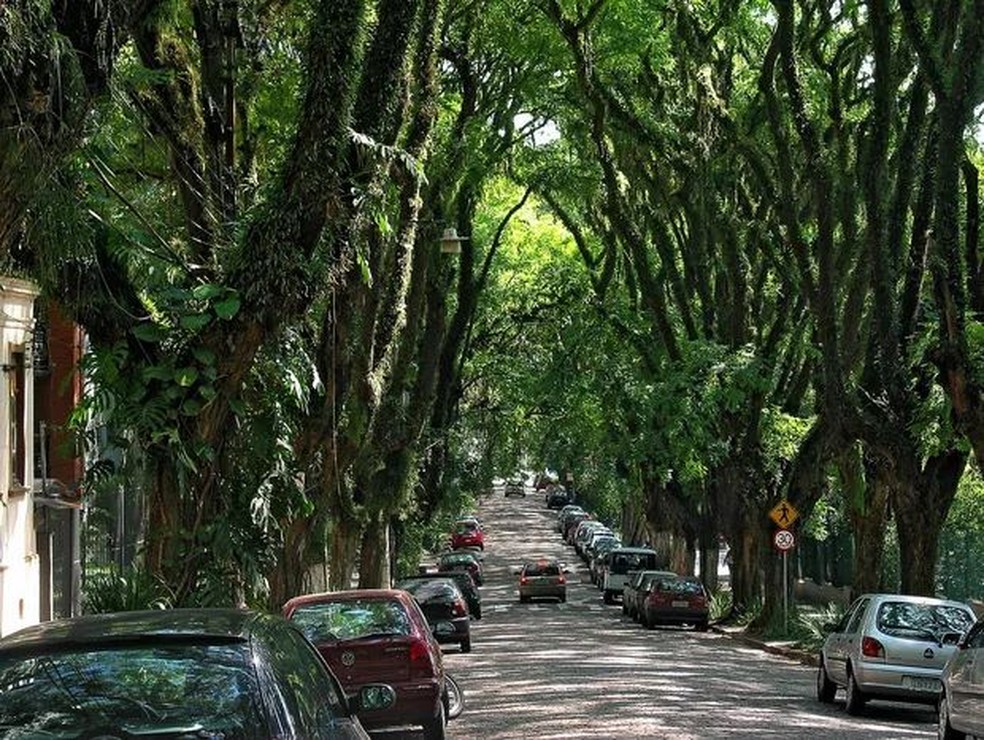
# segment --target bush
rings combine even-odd
[[[95,614],[152,609],[165,609],[171,607],[171,598],[163,585],[149,574],[132,566],[124,569],[112,568],[105,572],[90,576],[83,582],[83,613]]]

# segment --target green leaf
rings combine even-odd
[[[237,295],[233,294],[221,301],[216,302],[213,306],[216,315],[223,319],[229,320],[238,313],[241,303],[240,299]]]
[[[190,398],[182,402],[181,411],[183,415],[190,416],[195,416],[202,410],[202,403],[196,399]]]
[[[203,347],[198,347],[193,350],[193,354],[198,361],[205,365],[214,365],[217,358],[215,352],[210,349]]]
[[[198,379],[199,373],[197,369],[193,367],[185,367],[175,370],[175,379],[178,384],[183,387],[189,387]]]
[[[211,284],[204,284],[195,287],[193,291],[193,296],[199,300],[208,300],[223,295],[227,290],[222,286]]]
[[[137,325],[132,330],[133,335],[138,339],[145,342],[155,343],[163,340],[166,336],[165,330],[159,325],[152,322],[146,322]]]
[[[204,328],[211,322],[212,318],[210,314],[206,313],[192,314],[181,316],[180,323],[182,327],[191,331],[196,332]]]
[[[165,365],[152,365],[142,369],[142,376],[145,383],[151,380],[171,381],[174,376],[173,368]]]

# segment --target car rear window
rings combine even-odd
[[[611,560],[611,565],[610,569],[613,574],[619,574],[623,575],[632,570],[637,570],[656,569],[656,557],[655,553],[613,553]]]
[[[558,564],[544,563],[530,563],[525,566],[525,574],[528,576],[556,576],[560,575],[560,570]]]
[[[458,587],[451,582],[447,581],[428,580],[428,581],[409,582],[399,587],[409,592],[420,602],[424,602],[434,600],[453,600],[457,598],[459,593]]]
[[[410,620],[402,604],[394,599],[355,599],[341,601],[301,604],[289,617],[302,631],[308,639],[315,643],[336,640],[346,640],[380,634],[408,635],[411,630]]]
[[[703,595],[704,591],[703,587],[700,581],[687,579],[671,579],[667,580],[660,580],[655,584],[658,591],[688,596],[692,595],[696,596]]]
[[[889,601],[879,605],[876,621],[877,629],[886,635],[937,642],[942,634],[949,632],[966,632],[973,624],[973,617],[963,608],[946,604],[918,603],[902,601]]]
[[[260,738],[267,735],[257,701],[259,692],[248,645],[236,644],[175,644],[61,651],[27,657],[0,659],[0,738],[49,737],[116,737],[157,736],[165,726],[170,737]]]
[[[449,565],[465,567],[473,565],[476,561],[472,556],[464,554],[458,555],[449,555],[441,558],[441,563],[444,565]]]
[[[477,525],[473,522],[464,522],[456,525],[456,533],[463,534],[473,532],[477,530]]]

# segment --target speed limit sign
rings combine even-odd
[[[792,531],[785,529],[779,529],[774,533],[773,542],[775,548],[781,552],[786,552],[794,548],[795,544],[795,537]]]

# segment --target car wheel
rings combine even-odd
[[[446,736],[446,711],[444,701],[439,701],[439,713],[423,725],[423,735],[425,740],[445,740]]]
[[[695,624],[695,630],[701,632],[706,632],[708,629],[708,622],[704,621]]]
[[[471,643],[470,636],[461,641],[460,645],[460,649],[462,653],[471,653]]]
[[[519,598],[520,603],[528,603],[530,599],[529,598],[528,596],[522,596],[522,594]]]
[[[836,685],[830,680],[826,670],[824,662],[821,657],[818,666],[816,680],[816,690],[817,700],[822,703],[829,704],[834,702],[836,690]]]
[[[622,614],[625,615],[629,615],[628,609],[626,604],[624,600],[623,599],[622,608]]]
[[[849,667],[848,671],[846,693],[846,701],[845,708],[849,715],[858,715],[862,713],[866,699],[863,692],[858,686],[852,670]]]
[[[480,609],[479,609],[474,612],[474,617],[477,621],[482,619],[482,614]]]
[[[948,702],[945,693],[941,695],[939,703],[938,732],[938,736],[939,740],[965,740],[966,734],[956,730],[951,726],[949,715]]]
[[[566,603],[567,599],[566,595],[564,595],[559,598],[560,603]]]
[[[610,605],[614,603],[614,598],[611,592],[606,590],[603,595],[603,601],[606,605]]]
[[[656,619],[645,619],[642,617],[640,617],[640,624],[644,624],[648,630],[654,630],[657,625]]]

